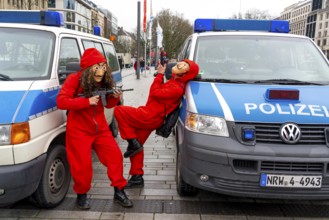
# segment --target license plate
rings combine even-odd
[[[322,176],[299,176],[281,175],[265,174],[261,174],[260,182],[260,186],[265,187],[276,187],[305,188],[321,188],[322,182]]]

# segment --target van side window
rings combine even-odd
[[[112,71],[118,71],[119,69],[118,59],[117,58],[114,47],[112,45],[104,43],[102,47],[102,44],[101,43],[87,40],[83,40],[82,42],[85,50],[89,48],[95,48],[97,49],[105,56]],[[103,46],[104,46],[104,50],[103,51]],[[104,51],[105,49],[105,53],[104,55]]]
[[[84,49],[85,50],[89,48],[95,48],[105,56],[103,48],[101,43],[99,42],[92,41],[88,40],[82,40],[82,42]]]
[[[99,52],[103,54],[104,58],[105,56],[105,54],[101,43],[99,42],[91,41],[87,40],[83,40],[82,42],[84,49],[85,50],[89,48],[96,48]]]
[[[184,53],[184,59],[188,59],[189,57],[190,52],[191,48],[191,40],[189,40],[187,44],[186,51]]]
[[[179,49],[178,60],[188,59],[189,57],[190,50],[191,46],[191,39],[187,39],[184,43],[183,46]]]
[[[112,45],[108,44],[104,44],[105,53],[106,55],[106,59],[107,59],[112,71],[118,71],[119,69],[118,59],[117,58],[114,47]]]
[[[78,44],[77,40],[73,38],[63,38],[61,41],[60,51],[58,69],[59,78],[60,84],[63,84],[68,74],[76,72],[80,69],[80,61],[81,55]]]

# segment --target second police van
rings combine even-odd
[[[113,77],[118,86],[122,86],[122,78],[116,53],[112,42],[105,38],[90,34],[63,28],[63,15],[53,11],[0,11],[0,206],[11,204],[27,197],[39,207],[53,207],[59,204],[65,197],[70,185],[71,176],[66,156],[65,144],[66,112],[58,109],[56,103],[56,97],[68,74],[78,71],[80,68],[79,61],[85,49],[93,47],[98,49],[106,58],[112,70]],[[28,22],[33,24],[22,24]]]
[[[196,194],[199,189],[235,196],[267,198],[294,199],[329,199],[329,67],[328,60],[314,42],[308,37],[289,34],[289,21],[209,19],[196,19],[194,26],[194,33],[186,40],[178,59],[190,59],[199,64],[200,70],[199,77],[187,85],[179,120],[176,129],[177,157],[176,172],[178,193],[183,196]]]

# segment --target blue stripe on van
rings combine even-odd
[[[45,92],[41,90],[37,90],[25,91],[0,91],[0,112],[4,112],[0,114],[0,124],[16,123],[28,121],[30,117],[38,117],[42,115],[46,114],[55,109],[57,109],[56,100],[57,95],[59,91],[59,89],[49,91]],[[26,93],[25,99],[23,101],[20,108],[17,110],[22,99]],[[17,117],[14,116],[17,111]]]
[[[207,115],[221,116],[220,117],[224,116],[223,110],[213,89],[210,83],[198,82],[190,82],[189,86],[190,86],[195,104],[196,105],[197,113]]]
[[[0,124],[7,124],[12,122],[14,115],[21,100],[25,92],[26,91],[0,91]]]
[[[122,76],[121,71],[117,70],[119,71],[116,71],[112,72],[113,80],[117,83],[122,81]]]

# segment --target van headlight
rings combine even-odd
[[[230,137],[229,136],[227,125],[225,119],[218,117],[209,116],[196,114],[194,113],[187,112],[185,120],[185,127],[189,130],[196,132],[226,137]]]
[[[30,140],[30,131],[29,124],[28,122],[24,122],[22,123],[18,123],[10,125],[0,125],[0,145],[11,144],[19,144],[27,142]]]

